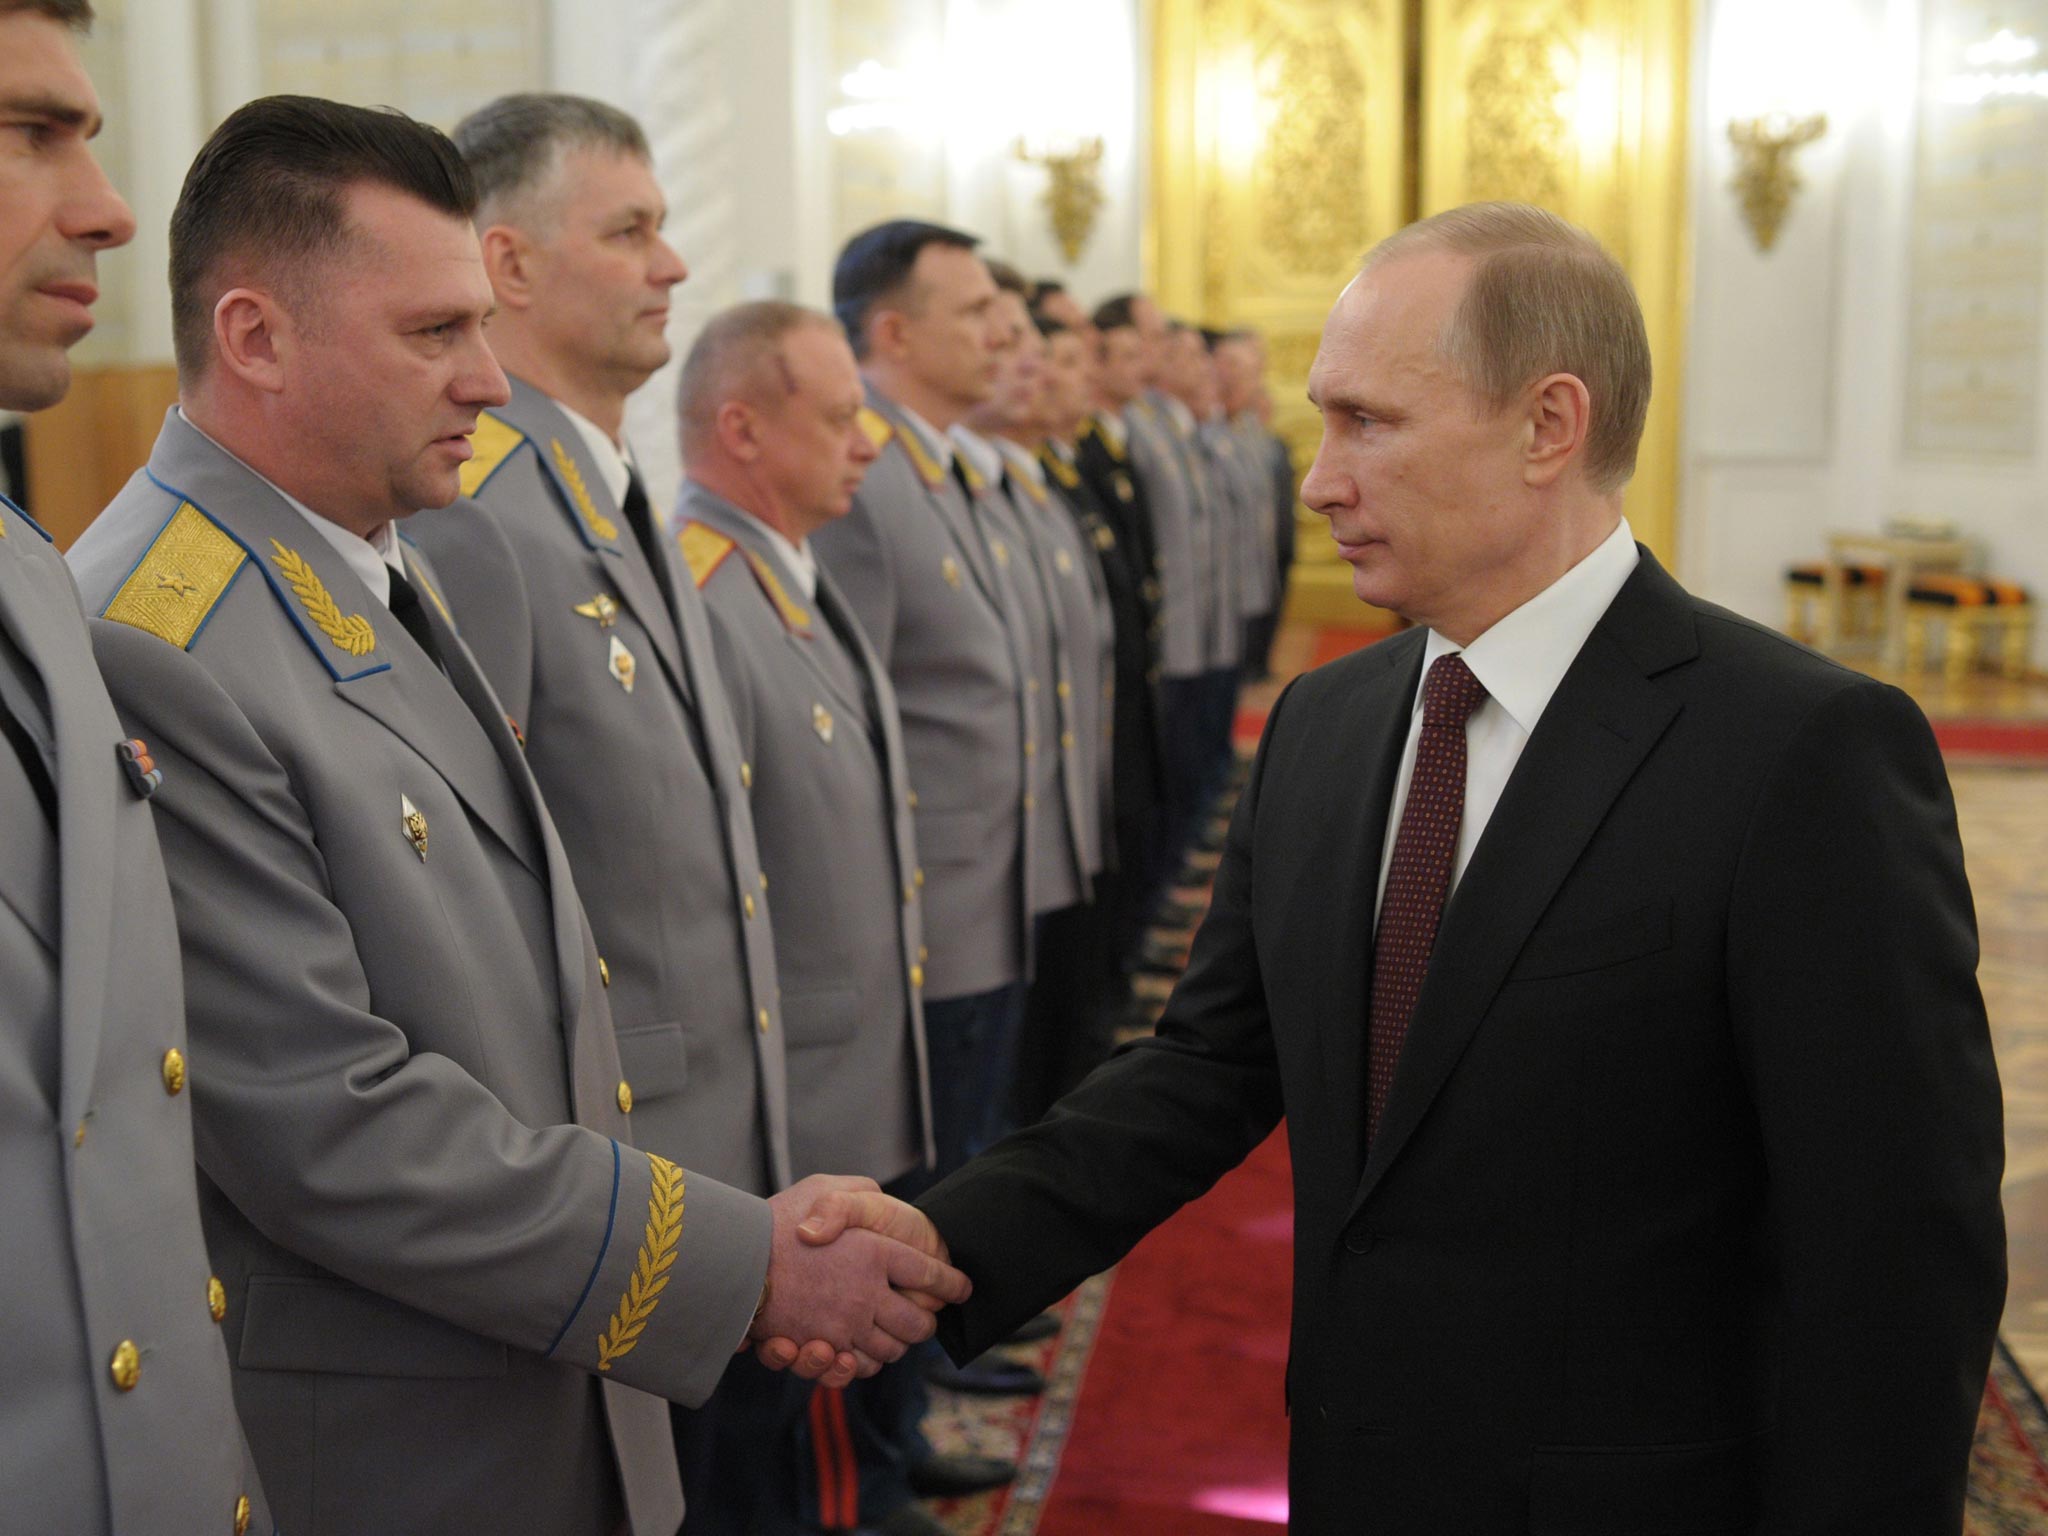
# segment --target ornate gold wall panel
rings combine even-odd
[[[1421,215],[1482,198],[1539,203],[1595,232],[1629,269],[1644,310],[1657,375],[1649,422],[1626,503],[1633,528],[1667,565],[1674,559],[1678,421],[1686,296],[1685,87],[1690,21],[1688,0],[1423,0],[1424,83],[1421,144]]]
[[[1153,7],[1154,61],[1153,217],[1148,237],[1148,284],[1171,312],[1212,325],[1257,325],[1268,337],[1276,428],[1289,442],[1303,472],[1313,456],[1321,428],[1305,397],[1307,377],[1332,300],[1353,274],[1364,251],[1403,222],[1405,37],[1403,0],[1157,0]],[[1302,529],[1298,610],[1320,619],[1355,620],[1361,612],[1320,518]]]
[[[1659,380],[1627,510],[1637,533],[1669,564],[1675,552],[1676,441],[1685,291],[1685,82],[1689,0],[1154,0],[1154,202],[1147,249],[1148,283],[1171,311],[1214,325],[1258,325],[1268,336],[1277,425],[1306,470],[1321,430],[1303,395],[1325,315],[1366,249],[1413,216],[1478,198],[1539,202],[1595,231],[1628,266],[1644,306]],[[1360,616],[1320,519],[1304,517],[1295,612],[1327,623]],[[1407,143],[1410,50],[1420,56],[1420,142]],[[1411,171],[1422,207],[1402,206]]]

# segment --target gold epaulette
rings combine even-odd
[[[752,550],[747,550],[745,556],[757,579],[787,627],[796,632],[808,632],[811,622],[809,613],[793,600],[767,561]]]
[[[965,457],[957,457],[956,462],[959,466],[964,481],[971,494],[979,494],[985,489],[986,483],[985,479]]]
[[[863,406],[858,414],[858,423],[874,448],[879,450],[886,445],[894,433],[893,425],[882,414],[871,407]]]
[[[558,438],[550,438],[548,446],[558,480],[573,503],[591,540],[608,544],[616,542],[619,531],[616,524],[598,509],[574,457]]]
[[[697,520],[692,519],[685,522],[677,535],[678,548],[691,572],[696,587],[702,589],[715,571],[737,546],[734,540]]]
[[[249,557],[243,547],[190,503],[182,502],[106,607],[102,617],[143,630],[182,650],[188,648]]]
[[[1080,484],[1080,476],[1076,468],[1048,448],[1040,454],[1041,461],[1058,482],[1066,489],[1076,489]]]
[[[504,420],[485,411],[479,417],[471,439],[472,457],[460,469],[460,488],[462,496],[473,497],[512,453],[527,441],[524,434]]]

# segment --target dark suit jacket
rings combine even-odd
[[[1906,697],[1687,595],[1645,555],[1543,715],[1450,903],[1375,1145],[1363,1142],[1370,934],[1387,811],[1425,639],[1414,631],[1301,677],[1278,701],[1227,842],[1210,913],[1157,1036],[1123,1052],[1032,1127],[935,1189],[923,1201],[977,1292],[941,1325],[948,1350],[968,1356],[1130,1245],[1237,1162],[1286,1115],[1296,1180],[1291,1486],[1296,1533],[1948,1533],[1958,1528],[1971,1433],[2003,1294],[2000,1095],[1980,995],[1972,908],[1943,764],[1923,718]]]

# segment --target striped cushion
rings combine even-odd
[[[1849,587],[1881,586],[1886,578],[1886,568],[1875,565],[1846,565],[1840,568],[1843,583]],[[1818,587],[1824,585],[1824,566],[1818,563],[1791,566],[1785,574],[1788,583]]]
[[[1950,607],[2000,607],[2026,605],[2030,600],[2027,591],[2017,583],[1939,573],[1924,573],[1914,578],[1907,595],[1910,602]]]

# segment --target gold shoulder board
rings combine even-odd
[[[471,441],[473,457],[460,468],[460,488],[462,496],[473,497],[506,459],[526,441],[525,435],[499,417],[486,412],[479,416]]]
[[[886,417],[871,407],[862,406],[858,417],[859,425],[874,447],[878,450],[885,446],[895,430]]]
[[[187,649],[248,558],[245,549],[189,502],[180,505],[104,610],[103,617],[146,631],[180,649]]]
[[[686,522],[677,535],[679,549],[692,574],[695,586],[701,589],[724,560],[736,546],[731,538],[694,519]]]

